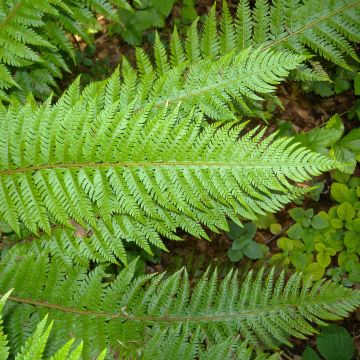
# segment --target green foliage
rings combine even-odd
[[[287,230],[287,237],[283,237],[278,240],[278,247],[283,251],[271,257],[273,262],[281,261],[286,264],[291,263],[295,268],[313,276],[315,280],[320,279],[328,268],[328,273],[335,281],[339,281],[348,286],[360,282],[360,265],[358,255],[360,255],[359,239],[360,233],[360,178],[353,177],[347,184],[333,182],[331,189],[331,197],[340,204],[332,207],[328,212],[321,211],[315,215],[313,209],[305,210],[301,208],[291,209],[289,213],[296,223]],[[332,260],[336,256],[338,268],[331,268]]]
[[[20,98],[22,102],[29,93],[36,97],[43,98],[49,96],[51,90],[57,88],[56,79],[61,78],[64,71],[69,71],[69,59],[75,62],[75,53],[73,43],[68,34],[77,35],[89,43],[92,41],[88,29],[100,29],[94,13],[101,13],[110,18],[113,17],[113,7],[109,0],[89,0],[85,1],[65,0],[0,0],[0,100],[8,100],[14,97]],[[115,0],[111,3],[121,3]],[[12,95],[9,98],[9,88]]]
[[[274,139],[275,134],[264,138],[265,129],[255,128],[239,138],[239,132],[246,126],[233,121],[222,125],[208,125],[199,111],[191,110],[185,100],[176,107],[149,100],[139,109],[138,98],[129,99],[129,83],[134,77],[126,77],[121,83],[116,72],[108,81],[91,84],[80,93],[78,81],[74,83],[56,104],[51,104],[50,100],[39,106],[30,101],[24,106],[12,105],[2,111],[0,155],[0,200],[2,217],[19,236],[24,227],[40,238],[33,246],[33,250],[48,251],[66,262],[91,260],[116,262],[117,257],[126,264],[125,244],[131,241],[152,254],[150,245],[165,249],[160,235],[173,239],[178,239],[175,233],[178,227],[195,236],[208,238],[200,223],[213,230],[228,229],[226,216],[238,222],[238,216],[256,220],[256,215],[275,211],[308,190],[295,186],[292,182],[300,182],[340,165],[330,159],[300,147],[288,138]],[[271,58],[271,53],[247,53],[239,53],[239,61],[248,58],[252,68],[256,67],[256,59]],[[198,99],[190,98],[192,108],[195,101],[200,108],[205,105],[204,94]],[[193,78],[189,75],[190,80],[183,85],[187,89]],[[272,60],[278,60],[277,53]]]
[[[315,128],[306,133],[302,133],[295,136],[296,141],[300,142],[305,146],[309,147],[311,150],[322,154],[326,154],[335,159],[342,162],[347,162],[350,164],[342,169],[342,171],[348,174],[353,174],[356,163],[360,158],[360,128],[355,128],[345,135],[344,132],[344,125],[339,115],[335,115],[329,119],[329,120],[324,127],[319,128]]]
[[[15,360],[40,360],[45,359],[43,356],[52,328],[53,322],[47,325],[47,314],[42,321],[37,324],[33,334],[28,337],[25,342],[14,355]],[[81,358],[83,346],[81,342],[77,347],[72,349],[73,339],[70,340],[58,350],[49,358],[46,358],[50,360],[78,360]],[[4,334],[2,314],[5,302],[9,297],[12,291],[10,290],[0,298],[0,360],[6,360],[10,356],[10,352],[13,353],[15,349],[9,349],[8,344],[7,335]],[[106,353],[105,349],[95,360],[104,360]]]
[[[210,29],[216,30],[214,8],[205,23],[202,42],[206,42],[207,37],[212,36],[213,40],[210,55],[216,56],[218,49],[244,49],[251,45],[255,46],[263,46],[277,50],[286,49],[301,55],[315,53],[333,63],[349,69],[347,59],[350,58],[354,61],[359,61],[355,51],[350,44],[351,41],[359,42],[359,1],[344,0],[336,1],[276,1],[270,6],[267,0],[256,0],[253,11],[250,10],[250,1],[243,0],[239,2],[235,21],[223,21],[224,26],[220,32],[220,37],[226,37],[225,46],[219,47],[214,37],[215,31],[210,31]],[[319,63],[310,61],[310,68],[303,66],[297,74],[300,79],[327,79]],[[225,1],[223,7],[223,19],[230,17]]]
[[[316,342],[317,348],[322,357],[326,360],[349,360],[353,359],[355,349],[353,341],[350,335],[346,329],[337,325],[333,324],[328,327],[323,327],[320,333],[316,338]],[[302,356],[302,360],[320,360],[320,358],[314,350],[308,346],[305,350]]]
[[[273,134],[266,136],[266,130],[239,121],[238,115],[264,116],[261,101],[265,99],[280,104],[275,94],[276,86],[294,70],[299,79],[328,79],[318,64],[309,60],[313,52],[347,69],[350,63],[358,60],[351,42],[359,41],[359,2],[352,0],[310,2],[257,0],[251,10],[248,1],[240,1],[234,20],[225,2],[218,22],[214,5],[199,32],[196,19],[183,42],[175,28],[169,44],[163,44],[159,35],[155,35],[152,57],[140,49],[136,50],[134,68],[125,58],[111,78],[80,89],[78,78],[56,102],[49,98],[39,105],[31,96],[22,104],[14,100],[7,106],[0,104],[0,228],[4,234],[0,264],[0,294],[13,290],[4,308],[4,331],[0,330],[0,351],[14,358],[18,352],[21,359],[49,358],[60,348],[54,359],[73,358],[93,359],[97,355],[125,359],[182,358],[217,359],[221,358],[266,359],[263,349],[277,349],[292,337],[305,338],[315,332],[314,325],[340,319],[360,305],[360,293],[331,282],[311,281],[309,274],[325,270],[334,255],[340,252],[339,266],[353,264],[349,280],[358,270],[358,246],[351,235],[340,239],[332,236],[338,231],[358,232],[359,202],[359,184],[351,178],[348,191],[334,188],[332,195],[342,201],[328,213],[294,210],[291,215],[299,221],[286,232],[296,239],[281,238],[278,245],[288,252],[277,257],[304,269],[305,275],[296,273],[288,279],[272,270],[266,276],[262,268],[254,278],[251,270],[242,282],[235,270],[218,278],[217,270],[209,270],[194,284],[184,268],[167,277],[166,273],[138,275],[145,263],[133,261],[135,245],[153,256],[160,249],[165,250],[164,238],[180,240],[181,230],[194,236],[208,238],[207,231],[229,230],[236,248],[248,257],[259,258],[260,245],[252,241],[256,227],[248,223],[239,234],[242,219],[256,220],[258,216],[267,216],[310,190],[302,183],[328,169],[348,170],[344,161],[354,164],[359,151],[358,132],[354,130],[341,139],[338,120],[331,121],[332,140],[318,146],[323,154],[310,151],[291,138]],[[36,6],[29,0],[0,0],[0,41],[7,45],[0,50],[1,97],[11,100],[17,96],[22,100],[37,78],[45,86],[33,95],[45,96],[66,67],[65,54],[74,58],[69,33],[90,40],[89,31],[96,12],[113,19],[113,5],[132,10],[124,0],[89,0],[85,1],[63,0],[40,1]],[[164,18],[169,14],[173,1],[150,1],[136,2],[142,17],[135,23],[144,29],[157,18],[152,16],[155,10]],[[277,226],[271,226],[274,233],[283,231]],[[321,230],[321,240],[312,236]],[[84,341],[69,340],[75,336]]]
[[[231,221],[229,224],[229,230],[230,230],[227,234],[229,238],[233,241],[231,248],[227,252],[229,259],[233,262],[237,262],[244,258],[244,256],[250,259],[259,259],[265,256],[268,250],[266,246],[256,242],[254,239],[256,232],[256,225],[253,223],[246,223],[241,227],[235,223]]]
[[[256,347],[262,345],[268,348],[278,347],[281,343],[289,344],[289,336],[304,337],[314,333],[313,323],[323,324],[325,320],[335,320],[345,316],[360,304],[360,293],[330,282],[302,283],[301,273],[294,274],[286,282],[283,273],[275,275],[274,269],[265,277],[262,269],[254,278],[251,271],[240,285],[237,272],[231,271],[219,284],[216,270],[206,272],[195,287],[191,287],[186,271],[182,270],[168,277],[164,273],[134,277],[135,262],[130,263],[115,278],[108,276],[104,267],[97,267],[89,272],[86,268],[76,267],[65,269],[62,264],[43,256],[34,257],[30,255],[15,254],[11,257],[4,258],[0,264],[0,292],[5,293],[8,289],[15,288],[5,309],[5,319],[12,319],[5,324],[9,343],[14,351],[22,346],[27,335],[47,313],[54,322],[47,351],[52,352],[54,346],[62,345],[74,333],[83,340],[83,356],[85,360],[107,347],[110,355],[119,352],[130,357],[139,352],[153,336],[160,338],[162,331],[179,333],[183,337],[196,340],[201,347],[240,345],[239,334],[249,344]],[[185,327],[180,333],[179,326]]]
[[[110,27],[110,31],[119,34],[129,44],[138,46],[141,45],[144,33],[150,29],[157,28],[163,28],[165,25],[165,18],[168,17],[176,0],[139,0],[134,2],[134,6],[129,5],[118,10],[115,17],[115,22]]]

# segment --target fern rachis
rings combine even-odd
[[[14,291],[9,297],[9,304],[4,314],[11,312],[16,320],[7,332],[12,337],[24,320],[29,324],[29,319],[19,318],[14,314],[20,314],[25,306],[32,318],[41,319],[46,312],[54,322],[52,335],[66,339],[69,332],[75,331],[84,341],[84,357],[89,358],[91,353],[96,353],[109,346],[114,350],[123,344],[129,344],[123,351],[133,354],[142,347],[141,342],[130,343],[134,338],[146,340],[160,330],[171,331],[181,325],[187,327],[191,334],[198,332],[201,339],[206,339],[207,344],[216,344],[229,339],[236,339],[239,334],[248,342],[255,346],[262,344],[268,347],[274,347],[281,343],[287,343],[290,335],[302,338],[314,332],[313,323],[323,324],[323,320],[336,320],[353,310],[360,302],[359,292],[344,288],[334,283],[320,281],[311,285],[311,281],[302,282],[302,274],[294,274],[284,284],[284,274],[279,274],[277,281],[273,270],[265,278],[262,270],[254,278],[251,272],[240,286],[237,273],[230,272],[222,281],[218,288],[217,272],[207,273],[201,278],[195,287],[191,289],[186,271],[180,271],[166,278],[163,274],[134,277],[135,263],[129,263],[129,267],[122,270],[112,282],[102,283],[107,274],[99,266],[88,274],[86,269],[78,267],[63,269],[62,265],[43,256],[37,257],[25,255],[19,260],[18,255],[6,258],[6,262],[0,263],[0,291],[5,292],[14,286]],[[27,280],[22,282],[23,271],[27,272]],[[56,293],[51,289],[57,289]]]

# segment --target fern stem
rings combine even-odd
[[[317,300],[311,299],[304,299],[300,304],[293,301],[280,304],[264,306],[260,309],[259,307],[248,310],[245,309],[235,313],[227,313],[223,314],[219,313],[215,315],[181,316],[169,315],[170,316],[134,315],[126,314],[126,307],[122,308],[122,312],[116,313],[98,312],[94,311],[77,309],[72,307],[67,307],[62,305],[50,303],[44,301],[18,297],[14,296],[9,296],[7,300],[18,303],[32,305],[36,307],[41,307],[59,311],[76,315],[96,317],[97,318],[106,318],[110,320],[117,319],[123,319],[126,321],[145,322],[180,323],[195,322],[193,323],[208,322],[216,322],[233,321],[245,318],[254,317],[258,318],[264,315],[261,314],[268,314],[272,312],[290,308],[295,309],[306,306],[324,305],[326,302],[334,306],[334,302],[340,299],[336,298],[333,299],[328,297],[326,299],[318,298]],[[342,301],[346,301],[345,297],[340,300]],[[4,295],[1,293],[0,297]]]
[[[283,163],[279,162],[273,163],[268,162],[264,163],[257,161],[257,163],[251,162],[234,162],[226,161],[224,162],[212,161],[143,161],[141,162],[104,162],[98,163],[94,162],[74,163],[64,163],[54,164],[38,165],[13,169],[1,170],[0,173],[0,177],[5,175],[11,175],[23,173],[30,173],[43,170],[66,169],[98,168],[111,167],[123,167],[127,168],[132,167],[149,167],[153,168],[160,167],[172,167],[170,168],[179,167],[206,167],[204,168],[212,167],[235,168],[233,167],[254,168],[279,168],[283,167],[290,168],[299,168],[299,163],[290,164],[289,162]]]

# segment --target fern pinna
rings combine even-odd
[[[360,304],[360,293],[329,282],[320,281],[313,284],[309,281],[302,282],[302,274],[294,274],[285,282],[283,273],[275,275],[274,270],[264,277],[263,270],[253,277],[251,271],[240,287],[237,272],[231,272],[218,284],[217,273],[213,270],[211,277],[207,271],[193,289],[190,285],[185,269],[168,277],[163,274],[134,277],[136,265],[133,261],[111,281],[104,268],[98,267],[89,273],[87,268],[75,267],[66,269],[56,261],[49,262],[47,256],[38,256],[14,254],[5,258],[0,265],[0,292],[14,289],[5,308],[4,317],[11,316],[11,322],[6,323],[5,330],[13,348],[18,348],[32,331],[36,325],[47,313],[54,322],[47,351],[51,353],[74,333],[83,340],[83,358],[89,359],[106,347],[115,357],[120,353],[124,359],[140,354],[142,359],[150,359],[146,346],[152,346],[155,354],[159,354],[154,347],[160,346],[166,333],[179,334],[184,340],[175,341],[176,337],[168,337],[168,346],[174,346],[174,354],[194,354],[206,344],[210,347],[222,344],[224,355],[227,348],[229,359],[234,358],[234,352],[243,351],[242,342],[258,347],[275,348],[282,343],[289,343],[289,336],[304,338],[315,331],[312,324],[324,324],[323,320],[335,320],[345,316]],[[194,342],[190,349],[185,345],[187,341]],[[194,358],[179,356],[185,359]]]

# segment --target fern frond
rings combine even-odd
[[[78,81],[74,83],[59,101],[52,105],[50,100],[40,106],[30,102],[24,106],[9,106],[0,124],[0,214],[17,234],[23,225],[37,236],[42,232],[55,241],[50,246],[54,253],[63,248],[76,249],[72,257],[89,257],[86,253],[91,253],[93,257],[114,261],[114,255],[126,263],[124,242],[134,242],[151,254],[150,244],[164,249],[160,235],[177,240],[176,231],[178,227],[198,237],[207,237],[201,223],[214,231],[227,228],[226,217],[255,219],[257,214],[276,211],[307,190],[293,185],[337,166],[334,161],[301,147],[288,138],[275,139],[275,134],[264,138],[266,129],[255,128],[239,138],[239,134],[247,124],[227,123],[222,126],[206,124],[199,112],[191,112],[184,118],[180,118],[180,105],[172,110],[165,107],[160,110],[150,104],[140,111],[131,106],[123,107],[119,100],[128,82],[120,83],[116,75],[105,82],[90,85],[80,94]],[[73,246],[69,240],[70,231],[57,237],[53,223],[73,229],[77,224],[90,239],[84,240],[84,245],[75,240]],[[271,89],[261,78],[269,76],[265,73],[257,80],[250,70],[243,87]]]
[[[261,270],[253,280],[251,271],[243,283],[239,284],[237,272],[230,272],[219,284],[215,272],[210,276],[208,271],[192,290],[185,269],[166,278],[163,274],[134,277],[135,263],[131,262],[127,268],[123,269],[112,282],[108,279],[103,268],[98,267],[88,273],[86,268],[65,269],[55,261],[49,262],[48,257],[15,256],[3,259],[0,265],[0,292],[5,293],[9,288],[14,288],[5,311],[6,329],[12,349],[22,345],[18,338],[18,334],[24,326],[31,332],[35,324],[47,313],[54,322],[48,351],[52,351],[50,344],[66,342],[70,333],[83,338],[83,355],[86,360],[102,348],[109,348],[110,354],[123,353],[130,357],[148,345],[150,354],[159,350],[153,344],[169,343],[166,334],[176,334],[171,342],[174,350],[195,353],[197,346],[201,348],[206,344],[211,350],[226,354],[233,345],[235,352],[239,344],[239,335],[249,344],[256,346],[276,347],[283,343],[288,344],[290,336],[304,338],[315,332],[314,324],[323,324],[328,320],[339,320],[360,305],[360,291],[347,289],[335,283],[319,281],[312,284],[307,280],[304,284],[301,274],[297,273],[284,282],[284,274],[275,277],[274,269],[265,277]]]
[[[51,89],[56,87],[55,78],[61,78],[64,71],[70,71],[65,59],[68,55],[75,63],[75,53],[73,45],[68,37],[68,33],[80,36],[88,42],[92,42],[86,30],[90,27],[96,28],[98,24],[93,12],[101,13],[109,18],[113,17],[113,6],[108,0],[90,0],[84,1],[62,0],[39,0],[35,1],[23,0],[0,0],[0,91],[10,90],[13,95],[24,100],[27,94],[31,92],[42,99],[50,95]],[[36,77],[33,72],[37,73]]]
[[[251,78],[254,85],[264,72],[260,69],[265,63],[270,73],[283,69],[277,80],[272,77],[262,79],[269,83],[278,83],[286,77],[289,71],[294,71],[296,79],[311,80],[330,80],[323,69],[310,63],[306,66],[299,64],[316,53],[335,63],[348,68],[347,59],[359,60],[351,42],[359,42],[359,23],[356,19],[356,14],[360,11],[358,1],[350,0],[309,2],[275,0],[270,7],[267,0],[257,0],[252,10],[248,0],[239,2],[235,20],[232,17],[224,0],[221,19],[217,21],[214,5],[205,20],[201,31],[198,30],[198,19],[190,26],[185,42],[180,39],[175,28],[169,47],[163,45],[157,35],[154,48],[155,67],[142,49],[137,51],[137,69],[132,69],[126,64],[127,69],[122,76],[133,85],[126,97],[129,101],[137,99],[136,108],[143,108],[147,99],[155,102],[155,106],[163,106],[168,102],[175,105],[181,100],[184,107],[203,104],[201,111],[214,120],[231,118],[234,110],[242,115],[261,116],[259,100],[272,97],[274,89],[266,92],[261,85],[256,96],[247,92],[255,89],[250,86],[231,88],[233,83],[227,81],[231,79],[238,85],[247,77]],[[249,51],[249,57],[245,56],[244,49],[252,46],[256,51]],[[250,72],[244,61],[254,65]],[[226,105],[231,101],[231,112]],[[256,74],[256,80],[252,79],[250,74]],[[198,91],[193,91],[195,85]]]
[[[46,315],[36,326],[33,334],[29,336],[24,345],[16,353],[16,349],[11,349],[15,356],[15,360],[43,360],[44,351],[50,335],[53,324],[53,321],[47,326],[47,320],[48,316]],[[78,360],[81,358],[82,350],[82,342],[75,349],[71,349],[74,339],[71,339],[52,356],[51,356],[50,360]],[[0,298],[0,356],[1,360],[7,360],[10,354],[7,342],[7,336],[4,334],[2,325],[3,321],[2,314],[5,303],[8,299],[12,291],[12,289]],[[103,350],[95,360],[103,360],[107,350]]]
[[[235,20],[230,17],[225,1],[223,7],[223,15],[218,23],[216,19],[214,7],[205,19],[202,33],[197,30],[197,20],[190,28],[184,47],[188,50],[186,54],[190,65],[200,58],[213,60],[232,52],[236,53],[250,46],[281,51],[287,50],[297,54],[304,55],[316,54],[338,65],[349,68],[347,58],[351,56],[355,61],[359,61],[353,46],[349,42],[360,42],[360,35],[359,18],[360,6],[358,0],[320,1],[305,1],[301,2],[297,0],[286,1],[278,0],[272,2],[271,6],[268,0],[257,0],[251,10],[249,0],[241,0],[238,5]],[[312,73],[311,79],[329,80],[323,73]]]
[[[156,64],[155,71],[147,55],[141,50],[137,51],[137,64],[138,72],[125,68],[122,75],[125,83],[133,83],[132,87],[127,89],[126,96],[128,100],[124,105],[132,103],[136,110],[144,109],[150,102],[154,108],[162,108],[167,104],[173,106],[181,102],[181,108],[185,110],[186,115],[195,106],[211,119],[218,120],[234,119],[234,104],[242,114],[259,115],[259,101],[274,94],[276,84],[280,83],[289,73],[300,65],[305,58],[285,52],[274,53],[268,50],[258,49],[253,51],[249,48],[236,55],[232,52],[215,60],[200,60],[188,67],[184,63],[171,69],[164,48],[157,35],[155,43],[154,55]],[[182,45],[175,34],[171,43],[171,48],[175,53],[170,54],[171,64],[174,64],[174,59],[183,58]],[[221,46],[225,48],[232,46],[231,28],[226,30],[224,24],[224,29],[228,34],[223,33],[221,40]]]

